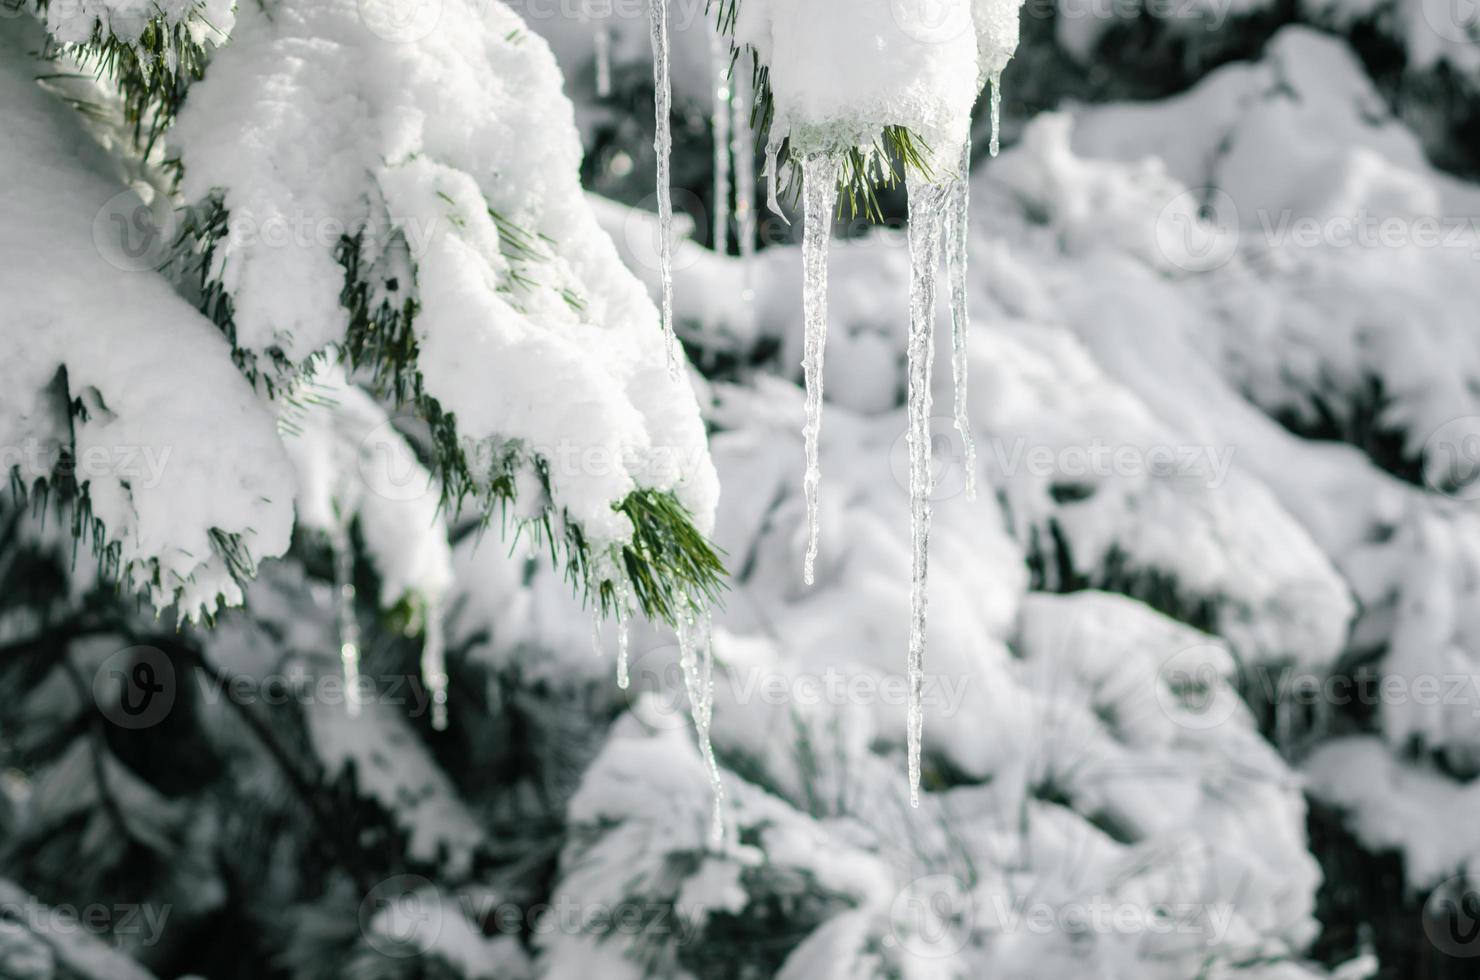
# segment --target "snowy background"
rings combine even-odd
[[[740,88],[700,0],[670,0],[674,327],[688,363],[666,371],[648,6],[635,0],[379,3],[268,0],[259,11],[204,4],[224,40],[158,145],[139,153],[116,93],[34,56],[46,41],[85,41],[96,22],[192,5],[54,0],[42,14],[0,7],[0,100],[9,172],[0,191],[0,447],[16,488],[0,511],[0,978],[1019,978],[1408,980],[1471,977],[1480,962],[1480,56],[1480,9],[1468,0],[1028,0],[1001,87],[1000,154],[986,95],[972,113],[966,289],[969,451],[957,423],[948,277],[934,296],[931,522],[920,807],[911,808],[907,761],[912,548],[908,395],[912,260],[905,187],[880,188],[876,220],[841,213],[830,232],[815,580],[806,584],[803,207],[784,180],[774,214],[742,112],[722,109]],[[482,524],[479,512],[553,501],[594,551],[632,535],[612,503],[634,487],[673,493],[722,552],[729,579],[707,629],[599,620],[549,543]],[[375,298],[416,276],[420,380],[469,443],[498,434],[540,448],[544,480],[447,508],[437,420],[414,419],[365,363],[313,362],[355,306],[325,221],[363,224],[367,199],[417,243],[360,255]],[[742,0],[740,17],[815,17],[822,49],[769,53],[778,92],[893,91],[898,65],[868,26],[885,8],[950,40],[950,4]],[[126,184],[162,228],[160,256],[115,251],[107,234]],[[696,642],[713,671],[712,738],[724,834],[710,835],[715,790],[693,719]],[[49,444],[67,446],[88,506],[26,495]],[[163,254],[215,214],[236,223],[195,266]],[[317,363],[307,388],[263,395],[273,362]],[[538,230],[534,260],[510,256],[507,218]],[[255,574],[241,578],[216,528],[251,542]],[[734,168],[726,200],[715,195],[716,159]],[[347,645],[365,695],[345,694]]]

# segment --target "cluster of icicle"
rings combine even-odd
[[[954,421],[964,445],[968,499],[975,499],[975,452],[967,417],[967,308],[966,271],[971,143],[968,135],[949,180],[930,182],[912,171],[907,174],[911,268],[910,323],[908,346],[908,410],[909,484],[911,503],[912,575],[908,662],[908,761],[911,805],[918,806],[920,791],[930,498],[932,492],[930,416],[936,274],[943,250],[948,280],[952,325],[952,370],[956,396]],[[801,158],[803,217],[805,422],[804,427],[807,540],[803,571],[806,584],[813,584],[819,536],[819,444],[827,315],[827,262],[832,220],[836,207],[842,156],[839,152],[810,153]],[[712,47],[715,75],[713,129],[715,136],[715,249],[725,251],[732,154],[735,162],[735,209],[742,255],[754,247],[753,134],[749,127],[748,86],[732,84],[726,40],[716,35]],[[671,209],[668,180],[670,90],[665,0],[650,0],[656,103],[656,132],[663,324],[667,342],[673,350],[671,247]],[[777,189],[782,135],[773,131],[766,145],[767,202],[770,209],[782,218]],[[690,695],[702,749],[713,766],[708,740],[708,699],[690,684]],[[990,74],[990,155],[999,151],[1000,71]],[[724,152],[725,135],[733,130],[730,155]]]

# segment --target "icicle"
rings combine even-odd
[[[610,57],[611,35],[610,30],[604,23],[597,27],[594,36],[595,58],[595,78],[596,94],[598,98],[607,98],[611,93],[611,66]]]
[[[976,474],[975,449],[967,413],[968,381],[967,342],[969,322],[966,281],[971,143],[969,136],[962,151],[958,177],[949,184],[949,206],[946,216],[946,264],[949,278],[952,324],[952,371],[955,390],[955,424],[964,446],[965,488],[968,501],[976,498]]]
[[[712,248],[716,253],[726,254],[728,243],[730,183],[730,136],[731,110],[730,45],[717,28],[711,28],[710,44],[713,75],[713,100],[711,121],[713,141],[714,187]]]
[[[804,234],[803,240],[804,290],[804,355],[802,363],[806,385],[805,404],[806,419],[804,430],[806,465],[804,483],[808,538],[804,564],[804,582],[812,585],[819,537],[818,492],[820,473],[818,445],[823,401],[823,371],[827,316],[827,262],[833,212],[836,206],[839,158],[829,154],[812,154],[803,159]]]
[[[432,700],[432,728],[437,731],[446,730],[448,722],[448,675],[446,671],[444,633],[440,602],[431,602],[427,607],[424,640],[421,661],[421,674]]]
[[[928,541],[932,485],[930,416],[936,269],[942,228],[942,218],[950,186],[928,183],[911,173],[907,177],[909,237],[911,264],[910,327],[908,345],[908,420],[907,437],[910,459],[912,562],[911,613],[907,667],[909,687],[908,724],[908,760],[911,806],[918,806],[921,774],[923,663],[926,627]]]
[[[751,83],[742,71],[738,82],[732,77],[732,100],[733,120],[731,143],[735,180],[735,197],[734,212],[743,274],[742,298],[748,305],[754,297],[754,259],[756,248],[755,173],[755,135],[750,125],[751,102]],[[736,64],[741,65],[754,57],[746,50]]]
[[[670,167],[672,142],[670,121],[671,101],[671,86],[669,72],[667,17],[667,0],[649,0],[655,87],[655,119],[656,187],[659,222],[660,246],[661,312],[670,377],[677,377],[677,343],[674,332],[673,315],[672,235],[672,207],[670,181]]]
[[[617,684],[620,689],[626,690],[630,685],[629,670],[629,609],[630,593],[626,578],[618,578],[616,596],[617,607],[616,612],[618,645]]]
[[[1000,87],[1001,75],[1000,71],[992,74],[990,78],[990,124],[991,130],[989,150],[991,156],[996,157],[999,152],[1000,115],[1001,93]]]
[[[348,517],[330,530],[330,543],[332,555],[336,605],[339,633],[341,666],[346,693],[347,710],[350,717],[358,717],[361,707],[359,694],[360,678],[359,668],[360,648],[360,632],[355,610],[356,589],[353,583],[354,559]]]
[[[593,613],[591,631],[591,643],[593,652],[599,659],[604,653],[601,631],[601,615],[599,609]]]
[[[765,166],[768,183],[767,196],[767,205],[769,210],[789,225],[789,220],[780,207],[778,195],[779,165],[779,155],[781,140],[774,133],[774,126],[772,135],[768,137],[765,153]]]
[[[707,611],[701,627],[687,606],[677,629],[680,651],[680,662],[700,750],[709,773],[712,791],[711,837],[716,843],[722,840],[724,831],[723,810],[724,789],[722,777],[712,745],[711,728],[713,705],[713,663],[712,626]],[[696,652],[702,648],[702,659]]]

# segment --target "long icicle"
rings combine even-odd
[[[654,66],[655,96],[655,117],[656,191],[659,217],[661,302],[662,323],[670,377],[677,377],[677,343],[674,332],[673,310],[672,239],[672,208],[670,180],[671,146],[671,85],[669,71],[667,16],[667,0],[649,0],[650,10],[651,42]]]
[[[701,624],[687,607],[677,628],[680,652],[680,662],[700,750],[710,777],[712,797],[711,837],[716,843],[722,840],[724,831],[723,812],[724,789],[722,777],[712,745],[711,730],[713,707],[713,662],[712,625],[707,611]]]
[[[952,324],[952,369],[955,392],[955,424],[964,446],[965,488],[968,501],[976,498],[976,467],[974,442],[971,432],[967,408],[968,388],[968,369],[967,346],[969,319],[966,278],[969,206],[969,179],[971,152],[971,143],[969,135],[963,147],[958,176],[950,184],[949,206],[946,215],[946,264],[949,278]]]
[[[819,534],[818,486],[820,482],[819,443],[824,381],[823,373],[827,318],[827,266],[832,220],[837,198],[840,163],[836,154],[809,154],[803,161],[804,232],[803,240],[804,292],[804,355],[802,363],[806,385],[804,435],[806,464],[804,484],[808,537],[804,565],[804,582],[809,585],[813,584]]]
[[[421,661],[421,675],[432,699],[432,728],[437,731],[446,730],[448,723],[448,677],[445,656],[445,640],[441,604],[434,601],[428,604]]]
[[[989,152],[992,157],[996,157],[999,152],[1000,115],[1001,97],[1001,71],[992,74],[990,78],[990,135]]]
[[[347,711],[350,717],[358,717],[360,713],[360,631],[355,609],[356,591],[353,578],[354,558],[349,526],[351,518],[347,515],[333,526],[329,533],[333,564],[334,589],[339,635],[341,668],[346,694]]]
[[[912,575],[908,662],[908,760],[911,806],[919,806],[923,722],[922,697],[924,678],[923,662],[926,626],[928,545],[932,490],[930,418],[936,271],[948,185],[929,183],[910,172],[907,177],[909,241],[911,264],[910,326],[908,345],[908,419],[907,438],[910,460]]]
[[[713,93],[711,124],[713,143],[713,163],[714,169],[712,250],[722,255],[728,251],[730,183],[731,102],[733,86],[730,75],[730,44],[717,27],[711,26],[710,41]]]
[[[733,118],[731,148],[735,178],[735,206],[736,233],[742,265],[742,298],[748,307],[754,296],[754,258],[756,250],[755,163],[755,134],[751,126],[751,83],[745,71],[739,71],[738,78],[731,76]],[[746,48],[737,59],[737,68],[753,61],[753,54]]]

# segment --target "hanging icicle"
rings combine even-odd
[[[616,596],[616,612],[618,645],[617,678],[618,687],[623,690],[628,689],[630,683],[629,670],[629,657],[630,637],[629,628],[630,612],[629,608],[630,598],[630,589],[625,577],[619,577],[617,581]]]
[[[997,157],[999,150],[1000,116],[1001,94],[1001,71],[992,74],[989,81],[990,89],[990,135],[989,152],[992,157]]]
[[[907,177],[909,240],[911,267],[910,322],[908,345],[908,416],[909,482],[911,505],[912,573],[908,662],[908,760],[911,806],[919,805],[923,724],[922,697],[924,678],[923,656],[926,634],[928,544],[932,491],[930,415],[936,275],[943,216],[950,192],[950,185],[928,183],[911,172]]]
[[[967,261],[971,144],[969,136],[963,147],[957,175],[949,184],[949,206],[945,217],[946,227],[945,257],[949,281],[952,324],[952,371],[955,390],[955,425],[963,443],[963,463],[965,470],[965,490],[968,501],[976,498],[976,472],[975,449],[967,411],[968,383],[967,345],[969,322],[966,273]]]
[[[748,308],[754,297],[754,259],[756,247],[755,174],[755,134],[751,126],[751,83],[744,66],[753,63],[753,54],[747,47],[737,58],[738,79],[731,78],[733,121],[731,132],[731,152],[733,159],[735,194],[734,212],[739,249],[742,265],[742,298]]]
[[[598,98],[608,98],[611,93],[611,31],[604,21],[595,30],[594,36],[595,72],[595,80],[596,94]]]
[[[329,531],[329,542],[332,554],[335,598],[340,644],[339,649],[342,674],[345,687],[347,711],[350,717],[358,717],[361,708],[359,663],[360,655],[360,632],[355,610],[354,557],[350,531],[350,517],[346,515]]]
[[[670,376],[677,376],[677,342],[674,331],[673,311],[672,234],[672,208],[670,180],[671,146],[671,85],[670,81],[667,21],[667,0],[649,0],[655,88],[655,118],[656,190],[658,209],[660,244],[661,316]]]
[[[803,256],[804,276],[804,329],[805,423],[804,432],[806,467],[804,477],[807,529],[807,543],[804,564],[804,582],[809,585],[813,583],[819,533],[818,486],[820,482],[819,443],[824,381],[823,371],[827,320],[827,266],[832,220],[837,198],[840,163],[836,154],[810,154],[802,161],[804,212]]]
[[[448,723],[448,677],[445,656],[445,641],[441,607],[439,602],[431,601],[427,608],[421,664],[422,679],[431,697],[432,707],[432,728],[437,731],[446,730]]]
[[[712,74],[712,103],[711,126],[713,141],[713,163],[714,169],[712,250],[719,254],[725,254],[728,249],[730,182],[730,138],[732,86],[730,75],[730,45],[717,27],[710,26],[710,50]]]
[[[722,840],[724,831],[723,810],[724,791],[722,775],[712,746],[711,729],[713,706],[713,662],[712,625],[707,611],[701,623],[687,605],[677,628],[680,653],[680,663],[700,751],[710,776],[712,797],[711,837],[716,843]]]

